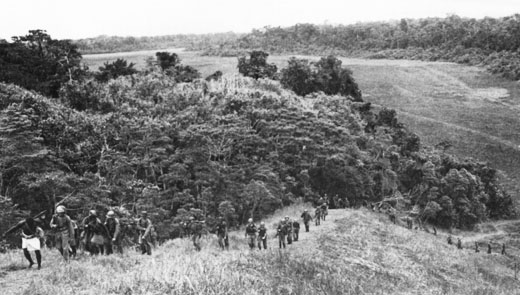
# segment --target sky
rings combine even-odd
[[[153,36],[177,34],[230,32],[250,32],[253,28],[289,26],[299,23],[328,24],[348,24],[367,21],[397,20],[403,18],[445,17],[451,14],[472,18],[499,17],[520,13],[520,0],[354,0],[255,0],[148,0],[144,1],[126,0],[1,0],[4,5],[0,5],[0,39],[10,40],[12,36],[26,35],[31,29],[43,29],[55,39],[76,39],[94,37],[101,35],[118,36]]]

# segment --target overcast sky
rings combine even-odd
[[[362,21],[393,20],[402,18],[441,17],[453,14],[465,17],[481,18],[486,16],[499,17],[520,13],[520,0],[356,0],[258,0],[254,1],[244,0],[150,0],[143,1],[127,0],[90,0],[86,1],[68,0],[5,0],[0,9],[0,38],[9,40],[13,36],[25,35],[30,29],[45,29],[54,39],[74,39],[92,37],[100,35],[137,36],[152,36],[184,33],[249,32],[253,28],[261,28],[265,26],[289,26],[297,23],[332,24],[348,24]]]

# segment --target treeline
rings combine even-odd
[[[201,34],[182,34],[161,36],[145,37],[138,37],[98,36],[98,37],[74,40],[74,44],[78,46],[79,51],[83,54],[109,53],[116,52],[126,52],[144,50],[150,50],[174,48],[184,48],[187,50],[200,50],[216,44],[225,43],[235,40],[243,34],[229,32],[227,33]]]
[[[328,54],[349,56],[358,55],[374,58],[415,59],[435,61],[440,60],[476,65],[481,64],[486,66],[493,72],[515,80],[520,79],[519,49],[520,45],[520,15],[516,14],[508,17],[475,19],[464,18],[454,15],[444,18],[406,19],[390,22],[374,22],[335,26],[325,25],[300,24],[287,28],[269,27],[259,30],[254,30],[249,34],[238,39],[222,43],[206,50],[206,54],[228,55],[241,54],[245,50],[259,49],[278,54],[299,54],[320,55]]]
[[[303,77],[308,73],[314,87],[322,87],[304,97],[281,87],[285,82],[299,89],[298,79],[280,82],[264,77],[216,76],[212,79],[181,79],[192,72],[171,54],[159,53],[153,66],[144,71],[100,78],[88,75],[63,82],[56,98],[49,98],[10,84],[0,83],[0,230],[12,223],[17,214],[37,213],[46,208],[51,213],[56,202],[63,200],[73,218],[81,218],[92,208],[104,213],[110,208],[123,212],[150,211],[160,238],[174,237],[179,234],[179,224],[192,215],[204,218],[211,227],[220,215],[232,225],[239,225],[250,217],[260,218],[280,207],[302,200],[312,202],[325,194],[345,198],[354,206],[387,198],[399,199],[403,209],[417,211],[421,219],[441,226],[468,228],[485,219],[510,217],[516,214],[511,197],[499,185],[495,169],[470,159],[459,160],[437,149],[421,146],[419,138],[397,121],[395,111],[384,109],[376,113],[370,105],[341,91],[353,85],[350,75],[334,57],[327,57],[312,65],[296,59],[279,75]],[[266,62],[267,55],[259,53],[241,60],[246,73],[275,75],[272,66]],[[339,95],[325,93],[337,88]],[[120,62],[117,68],[130,65]]]

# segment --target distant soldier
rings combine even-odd
[[[318,226],[320,225],[321,215],[321,209],[318,205],[318,207],[316,207],[315,212],[315,218],[314,216],[315,221],[315,225]]]
[[[394,210],[392,209],[391,208],[388,212],[388,214],[390,221],[394,224],[396,224],[396,214]]]
[[[286,216],[285,219],[286,233],[287,239],[287,243],[288,245],[292,244],[293,240],[293,225],[290,219],[289,220],[289,216]]]
[[[447,239],[447,243],[450,245],[454,244],[453,243],[451,235],[449,235]]]
[[[267,249],[267,230],[264,222],[261,222],[258,231],[258,247],[261,251],[262,247],[262,244],[264,249]]]
[[[229,247],[228,236],[228,231],[226,222],[223,219],[220,224],[217,225],[216,230],[218,241],[218,243],[222,250],[226,249],[226,251]]]
[[[191,231],[193,244],[196,250],[199,251],[201,250],[201,245],[200,243],[204,229],[204,221],[201,221],[195,220],[194,216],[189,218],[192,220],[190,230]]]
[[[300,224],[299,223],[295,218],[292,223],[293,227],[293,235],[294,241],[298,241],[299,237]]]
[[[433,226],[433,233],[436,237],[437,234],[437,230],[435,226]]]
[[[458,249],[462,249],[462,243],[460,238],[458,238],[457,241],[457,247]]]
[[[406,220],[407,224],[407,228],[409,229],[413,229],[413,219],[409,216],[407,216]]]
[[[40,239],[43,238],[44,234],[43,230],[38,226],[33,218],[26,218],[25,220],[9,230],[3,234],[2,238],[5,238],[6,235],[11,233],[21,228],[22,249],[25,257],[28,260],[29,264],[28,268],[31,268],[34,264],[31,255],[29,251],[34,251],[37,261],[38,269],[41,269],[41,262],[42,258],[41,253],[41,243]]]
[[[305,209],[301,216],[301,217],[303,220],[305,226],[306,232],[309,232],[309,223],[312,219],[312,217],[310,213],[309,213],[307,209]]]
[[[148,218],[148,214],[146,210],[141,212],[141,217],[139,218],[137,222],[136,227],[139,233],[139,237],[138,244],[139,242],[141,248],[142,254],[146,254],[150,255],[152,254],[151,239],[152,221]]]
[[[488,248],[487,253],[490,254],[492,253],[492,249],[491,242],[488,242],[488,246],[487,244]]]
[[[322,204],[321,209],[321,216],[324,222],[326,218],[326,217],[328,214],[328,204],[325,202],[326,203]]]
[[[501,255],[506,255],[506,246],[504,242],[502,245]]]
[[[253,223],[253,219],[249,217],[248,222],[248,223],[246,227],[246,231],[245,235],[248,241],[248,244],[251,250],[255,248],[255,243],[257,231],[256,225]]]
[[[343,198],[338,198],[337,202],[338,208],[345,208],[344,202]]]
[[[74,230],[73,225],[69,216],[65,212],[65,207],[60,205],[56,209],[56,214],[52,218],[50,224],[51,229],[56,230],[56,246],[66,261],[70,260],[69,259],[69,253],[70,241],[74,236]]]
[[[479,253],[480,251],[478,243],[479,242],[475,242],[475,253]]]
[[[283,248],[287,247],[286,246],[285,240],[286,232],[285,220],[282,218],[277,228],[277,232],[276,236],[278,237],[279,243],[279,248],[281,249],[283,245]]]
[[[115,247],[118,253],[123,254],[123,250],[121,244],[121,228],[119,219],[115,215],[114,211],[110,210],[107,214],[107,217],[105,221],[105,225],[108,231],[109,236],[107,240],[106,247],[106,254],[109,255],[113,253]]]

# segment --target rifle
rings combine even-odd
[[[19,227],[24,223],[25,223],[25,220],[21,220],[15,225],[10,228],[5,232],[2,235],[2,237],[15,230]],[[46,213],[47,211],[48,210],[44,210],[33,217],[32,219],[36,219],[40,217]]]

